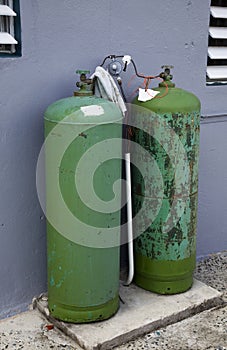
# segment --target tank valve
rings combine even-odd
[[[80,74],[80,81],[76,83],[76,85],[79,89],[78,91],[74,91],[74,96],[88,96],[93,95],[93,79],[90,79],[86,77],[86,74],[90,74],[90,71],[88,70],[77,70],[76,73],[79,74]]]
[[[163,83],[162,81],[159,85],[159,87],[165,87],[167,84],[169,87],[173,87],[176,85],[171,81],[173,77],[173,76],[170,72],[170,70],[174,68],[174,66],[170,65],[164,65],[160,67],[165,70],[159,74],[159,77],[163,79]]]
[[[171,73],[170,75],[170,70],[174,68],[174,66],[170,65],[164,65],[160,67],[165,70],[163,71],[165,72],[161,72],[159,76],[165,81],[173,80],[172,79],[173,77]]]

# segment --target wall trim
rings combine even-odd
[[[201,124],[215,123],[226,122],[227,122],[227,114],[223,114],[219,115],[202,115],[201,118]]]

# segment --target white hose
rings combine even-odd
[[[132,216],[132,211],[131,190],[131,180],[130,159],[130,153],[126,153],[125,155],[126,165],[126,180],[127,186],[126,186],[127,206],[127,215],[128,235],[128,247],[129,263],[129,267],[128,278],[124,285],[129,286],[131,283],[133,279],[134,275],[134,266],[133,245],[133,237]]]

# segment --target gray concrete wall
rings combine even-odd
[[[43,141],[43,112],[48,105],[57,99],[71,95],[74,88],[75,77],[74,72],[76,68],[88,68],[93,70],[107,54],[118,53],[130,53],[138,64],[138,70],[146,74],[160,73],[160,65],[169,63],[175,66],[174,74],[177,85],[193,92],[201,99],[204,114],[211,114],[227,113],[226,97],[227,93],[227,86],[213,87],[206,87],[205,79],[209,9],[209,0],[164,0],[160,1],[136,0],[31,0],[21,0],[22,58],[0,58],[0,111],[0,182],[1,186],[0,205],[0,231],[1,235],[0,254],[0,281],[1,285],[0,304],[0,316],[18,311],[31,300],[32,296],[46,289],[45,221],[37,199],[35,183],[35,170],[38,153]],[[198,256],[223,249],[226,245],[227,218],[226,220],[227,178],[226,152],[227,148],[227,121],[220,122],[217,118],[209,123],[202,124],[201,138],[200,185],[199,226],[198,231]],[[126,88],[128,97],[133,87]]]

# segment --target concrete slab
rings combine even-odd
[[[90,350],[107,350],[120,345],[147,333],[174,323],[184,319],[195,314],[223,303],[221,293],[199,281],[195,280],[192,288],[188,291],[181,294],[170,296],[163,296],[148,292],[132,284],[130,287],[120,286],[120,296],[123,301],[117,314],[113,317],[106,321],[88,324],[71,324],[62,322],[55,319],[50,316],[47,306],[47,298],[40,298],[35,303],[38,308],[49,320],[53,324],[78,343],[83,349]]]

